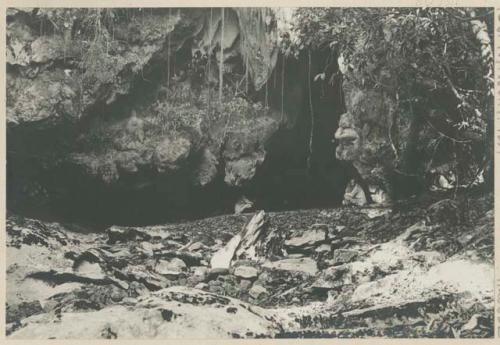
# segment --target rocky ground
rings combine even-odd
[[[490,195],[471,198],[464,210],[464,203],[449,199],[417,201],[404,207],[315,209],[265,214],[261,232],[268,240],[264,251],[251,260],[233,257],[229,269],[211,267],[212,260],[245,226],[254,214],[228,215],[175,224],[139,227],[110,227],[104,232],[96,232],[71,224],[48,223],[12,215],[7,219],[7,335],[13,339],[40,338],[125,338],[208,337],[212,338],[301,337],[353,337],[376,336],[401,337],[491,337],[493,332],[493,199]]]

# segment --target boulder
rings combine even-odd
[[[101,280],[105,279],[106,276],[103,270],[99,264],[94,262],[82,261],[78,266],[75,270],[75,271],[79,276],[91,279],[97,280]]]
[[[331,251],[331,244],[325,244],[327,243],[323,244],[322,244],[315,249],[315,252],[318,253],[327,253]]]
[[[181,260],[188,266],[195,266],[200,265],[203,260],[203,255],[199,252],[192,252],[184,250],[162,250],[154,253],[159,257],[166,258],[168,259],[177,258]],[[172,242],[175,243],[177,242]]]
[[[250,280],[245,279],[241,279],[240,281],[240,285],[239,285],[242,290],[248,290],[252,285],[252,281]]]
[[[323,270],[317,280],[313,283],[311,287],[318,290],[327,290],[336,289],[344,285],[344,281],[341,279],[342,275],[348,271],[348,267],[345,265],[341,266],[333,266]]]
[[[313,229],[305,231],[300,235],[291,238],[285,241],[285,245],[286,247],[294,249],[311,247],[326,241],[328,229]]]
[[[268,292],[266,288],[260,285],[256,284],[252,286],[253,287],[249,290],[249,294],[252,298],[257,299],[262,296],[268,294]]]
[[[159,260],[155,267],[155,271],[160,274],[162,275],[178,277],[180,275],[185,271],[187,267],[185,263],[181,259],[177,258],[174,258],[170,260]]]
[[[266,268],[284,271],[299,272],[303,273],[307,275],[315,275],[318,270],[316,261],[308,257],[303,258],[298,258],[284,259],[276,261],[266,261],[262,266]]]
[[[234,273],[233,274],[237,277],[250,280],[255,279],[258,277],[259,272],[256,268],[249,266],[239,266],[234,269]]]
[[[346,188],[344,196],[343,204],[348,205],[363,206],[367,204],[367,199],[365,193],[359,184],[357,183],[353,180],[351,180]]]
[[[359,253],[355,250],[345,249],[335,249],[333,255],[333,260],[334,265],[338,265],[351,262],[352,261],[357,257]]]

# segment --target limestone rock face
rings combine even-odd
[[[196,185],[204,186],[208,184],[214,180],[217,174],[218,170],[218,164],[219,162],[216,156],[207,148],[205,148],[202,153],[199,166],[195,169],[194,174],[193,180]]]
[[[229,185],[234,186],[242,186],[246,182],[250,181],[255,175],[258,166],[261,165],[264,160],[264,154],[261,152],[255,154],[251,156],[241,158],[237,160],[231,161],[226,164],[225,175],[224,181]]]
[[[172,18],[165,20],[159,16],[148,17],[141,27],[140,35],[134,39],[130,34],[122,43],[117,39],[108,47],[115,55],[111,58],[100,51],[98,45],[102,42],[96,39],[95,46],[83,47],[89,51],[87,56],[82,51],[82,45],[89,45],[89,42],[82,42],[76,37],[71,37],[71,31],[77,17],[84,15],[84,10],[75,10],[66,17],[61,8],[57,10],[20,10],[9,17],[10,22],[6,32],[9,42],[7,46],[7,64],[12,67],[8,69],[7,79],[9,83],[7,98],[7,122],[14,124],[31,123],[35,124],[41,120],[45,120],[51,124],[59,124],[64,120],[78,120],[87,109],[98,101],[103,101],[108,104],[114,101],[118,95],[124,95],[129,92],[135,77],[136,73],[146,66],[154,55],[163,49],[163,41],[179,18]],[[46,15],[65,19],[63,25],[65,31],[45,34],[30,24],[37,19],[46,20]],[[133,20],[126,23],[118,23],[115,28],[118,36],[125,31],[135,31],[141,23]],[[115,83],[111,83],[106,79],[114,79]],[[80,65],[70,62],[76,60]]]
[[[167,138],[162,141],[156,148],[153,156],[153,160],[158,171],[162,172],[166,170],[175,170],[179,168],[179,164],[183,163],[189,156],[191,149],[191,142],[187,139],[183,137],[178,137],[173,139]]]
[[[55,199],[62,204],[73,203],[75,195],[85,203],[90,199],[103,199],[92,191],[107,188],[111,199],[135,199],[134,193],[161,193],[161,203],[167,210],[197,202],[199,196],[189,196],[216,183],[219,188],[232,187],[243,188],[253,181],[266,158],[268,140],[277,133],[279,120],[284,120],[281,113],[265,107],[257,101],[236,97],[231,83],[225,84],[223,99],[219,99],[213,89],[214,78],[221,62],[225,64],[225,78],[232,79],[235,70],[243,68],[241,61],[247,61],[254,89],[259,90],[274,68],[277,56],[276,41],[267,42],[263,52],[260,38],[270,38],[269,30],[277,30],[262,22],[256,23],[253,11],[225,9],[224,56],[219,56],[215,48],[219,44],[222,25],[220,11],[213,11],[210,24],[210,11],[195,9],[142,12],[133,9],[122,12],[105,13],[101,10],[75,9],[23,9],[9,11],[7,33],[7,117],[9,136],[9,165],[15,171],[29,171],[25,180],[13,181],[20,193],[8,194],[20,199],[19,204],[35,203],[33,186],[40,185],[49,204]],[[77,191],[69,181],[67,186],[47,186],[44,181],[30,181],[47,172],[67,178],[79,178],[89,185]],[[91,16],[97,20],[105,15],[116,16],[112,25],[103,25],[96,37],[81,30],[80,19]],[[58,24],[40,32],[39,20]],[[211,71],[205,71],[208,57],[212,60]],[[253,58],[256,51],[263,56]],[[249,35],[260,35],[257,40]],[[267,26],[260,30],[256,25]],[[245,39],[245,45],[238,44]]]
[[[227,162],[226,164],[224,181],[231,186],[242,186],[253,179],[259,167],[264,161],[266,157],[265,145],[267,141],[277,129],[277,123],[276,119],[270,116],[261,117],[245,122],[247,128],[241,127],[229,134],[227,141],[223,149],[222,155]]]
[[[363,90],[351,85],[346,85],[346,91],[347,113],[341,115],[338,128],[334,136],[337,141],[336,156],[338,160],[351,161],[363,178],[377,185],[384,179],[383,172],[384,167],[395,167],[397,162],[392,146],[397,145],[396,139],[390,136],[395,127],[403,125],[398,131],[405,131],[405,124],[393,123],[394,102],[382,94],[372,90]]]

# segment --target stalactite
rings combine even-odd
[[[220,50],[220,55],[219,76],[219,103],[222,104],[223,88],[223,83],[224,61],[224,48],[223,44],[224,36],[224,9],[222,6],[221,11],[221,23]]]
[[[311,167],[311,158],[313,153],[312,150],[313,144],[314,122],[314,112],[312,100],[312,91],[311,78],[312,80],[311,67],[312,61],[311,55],[311,51],[309,48],[308,53],[308,78],[309,100],[311,123],[310,133],[309,140],[309,153],[307,159],[307,165],[308,173],[310,173]]]

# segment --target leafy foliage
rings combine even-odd
[[[426,159],[433,160],[431,156],[440,151],[436,146],[441,144],[443,149],[452,146],[452,155],[447,151],[447,157],[455,157],[455,169],[461,169],[460,174],[472,179],[483,166],[483,157],[489,158],[491,141],[491,136],[488,132],[492,123],[493,95],[492,12],[486,8],[477,9],[425,8],[302,8],[297,10],[294,30],[298,38],[284,49],[289,53],[307,49],[330,49],[340,55],[344,76],[347,81],[363,89],[380,91],[383,95],[392,98],[398,105],[397,113],[399,117],[413,117],[416,108],[421,110],[426,126],[426,131],[433,134],[425,138],[428,143]],[[477,144],[483,145],[478,151]]]

